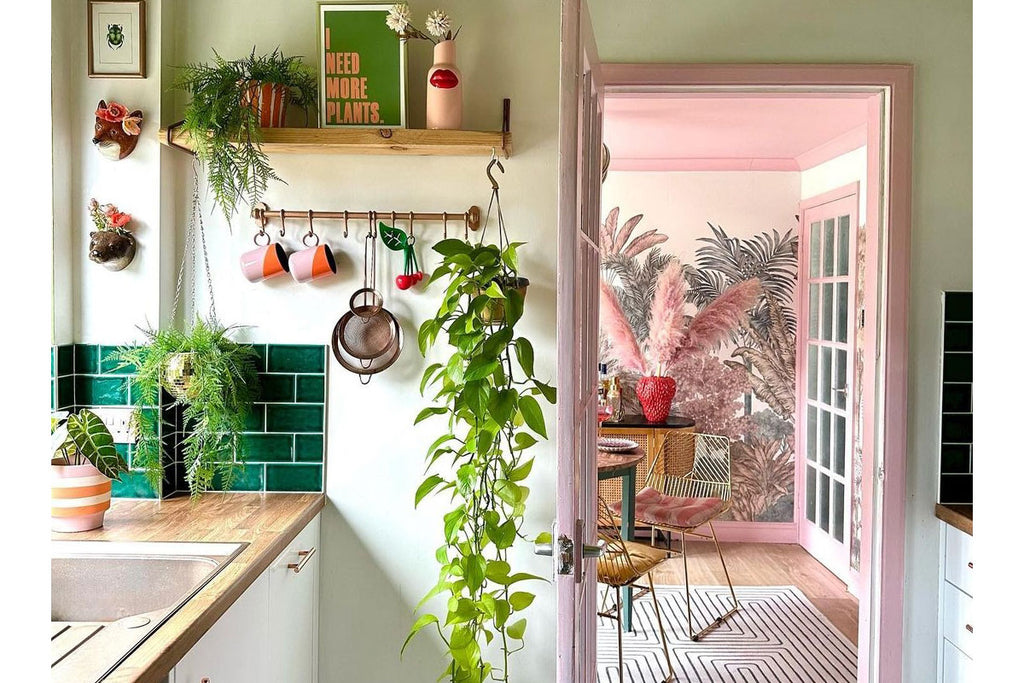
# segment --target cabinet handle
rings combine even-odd
[[[970,569],[972,569],[974,568],[973,561],[967,563],[967,567]]]
[[[973,634],[974,632],[973,626],[970,624],[966,624],[966,626],[965,627],[968,632]]]
[[[297,553],[300,559],[298,563],[289,563],[287,566],[288,569],[292,569],[295,573],[300,573],[310,559],[316,552],[316,548],[314,547],[308,550],[301,550]]]

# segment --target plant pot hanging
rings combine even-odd
[[[491,282],[498,286],[505,298],[492,298],[480,315],[484,321],[495,324],[504,322],[509,300],[509,294],[514,293],[518,300],[517,304],[520,315],[530,282],[528,278],[520,276],[517,269],[517,263],[508,263],[503,260],[501,264],[502,273]],[[486,236],[486,231],[492,206],[496,211],[498,226],[498,246],[502,251],[510,245],[500,202],[499,185],[491,172],[495,165],[502,174],[505,169],[492,150],[491,159],[486,168],[486,174],[492,186],[492,193],[481,233],[481,243]]]

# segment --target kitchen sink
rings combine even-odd
[[[247,545],[243,543],[52,541],[51,546],[51,643],[52,681],[93,683],[102,680],[141,643],[200,590]]]

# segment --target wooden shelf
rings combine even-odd
[[[275,128],[263,130],[262,148],[269,153],[311,153],[379,155],[460,156],[489,156],[493,150],[507,159],[511,153],[511,134],[497,131],[343,128]],[[176,130],[173,139],[176,144],[191,149],[190,137]],[[168,146],[167,127],[159,130],[160,143]]]

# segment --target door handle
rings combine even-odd
[[[296,553],[300,557],[300,561],[296,563],[287,563],[287,569],[293,570],[296,574],[300,573],[308,562],[316,552],[316,548],[314,546],[308,550],[301,550]]]
[[[558,537],[557,544],[552,542],[542,543],[535,543],[535,555],[555,557],[555,570],[557,574],[564,575],[574,574],[574,545],[572,539],[563,534]],[[606,552],[606,543],[601,539],[597,545],[583,544],[582,549],[582,555],[584,559],[600,558]]]

